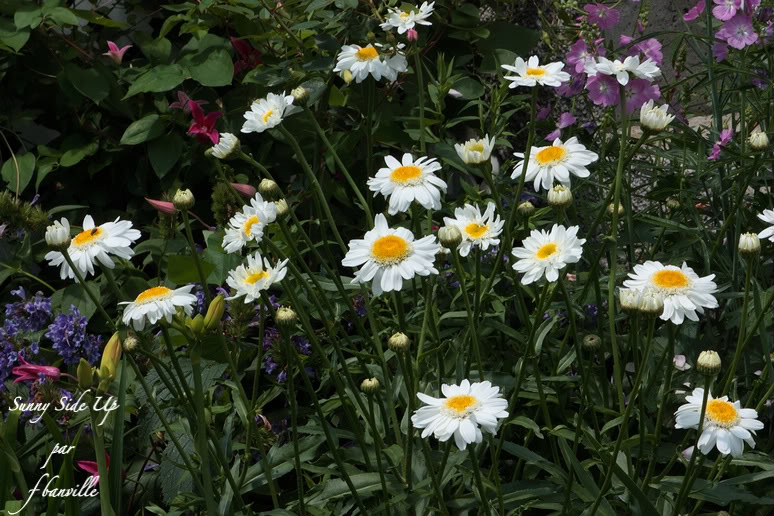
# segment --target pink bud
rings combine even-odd
[[[159,212],[170,215],[174,214],[177,211],[172,202],[151,199],[145,198],[148,203]]]
[[[235,183],[231,183],[232,187],[238,192],[242,195],[246,197],[251,198],[256,194],[256,188],[250,185],[246,184]]]
[[[120,65],[127,50],[134,45],[127,45],[121,48],[118,47],[115,43],[111,41],[107,41],[109,51],[102,54],[111,58],[115,63]]]
[[[418,32],[414,29],[409,29],[407,32],[407,37],[408,41],[413,42],[417,41],[418,39]]]

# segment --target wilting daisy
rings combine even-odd
[[[528,162],[525,181],[534,181],[534,190],[539,191],[541,187],[546,190],[551,189],[555,179],[565,186],[570,187],[570,174],[583,178],[588,177],[590,173],[586,166],[597,160],[599,155],[586,149],[582,144],[578,143],[577,137],[573,137],[563,143],[558,137],[551,146],[533,148]],[[524,163],[524,153],[514,153],[515,157],[523,159],[514,168],[511,177],[515,178],[521,175]]]
[[[373,280],[372,291],[377,296],[383,292],[400,291],[404,280],[409,280],[416,275],[425,276],[432,274],[438,274],[438,270],[433,266],[436,254],[441,247],[432,234],[415,241],[414,236],[409,230],[401,227],[393,229],[389,228],[384,214],[378,214],[375,218],[375,227],[364,235],[363,239],[352,240],[349,244],[349,250],[341,263],[347,267],[362,266],[351,283],[363,283]]]
[[[290,115],[299,108],[292,106],[294,99],[292,95],[286,95],[283,91],[280,95],[268,93],[266,98],[257,99],[251,105],[250,110],[244,113],[244,117],[246,121],[243,125],[241,132],[246,133],[256,132],[261,133],[266,130],[274,127],[281,123],[284,117]]]
[[[704,314],[704,308],[715,308],[719,306],[716,299],[712,294],[717,291],[717,286],[712,280],[716,275],[700,277],[684,262],[682,266],[664,265],[656,261],[647,261],[643,264],[635,265],[634,272],[629,273],[629,279],[623,282],[625,287],[640,290],[649,288],[662,294],[664,302],[664,308],[660,318],[681,325],[685,317],[693,321],[698,321],[697,313]]]
[[[240,147],[240,143],[237,137],[230,133],[220,133],[219,139],[218,143],[211,148],[211,152],[214,157],[220,159],[229,159],[234,153],[238,151]]]
[[[105,267],[112,269],[115,266],[109,254],[128,260],[134,253],[130,246],[141,236],[140,230],[132,229],[132,221],[122,221],[117,218],[113,221],[96,226],[93,219],[90,215],[86,215],[83,222],[83,230],[71,239],[68,252],[74,264],[84,276],[94,273],[95,260]],[[66,261],[63,254],[58,251],[51,251],[44,256],[51,266],[61,266],[60,273],[60,279],[75,278],[75,274]]]
[[[444,217],[445,226],[456,226],[462,234],[462,240],[458,248],[460,256],[466,257],[473,246],[478,246],[485,251],[490,245],[494,246],[500,243],[498,237],[503,230],[504,222],[495,211],[495,203],[489,202],[483,215],[478,206],[467,204],[463,207],[455,209],[455,218]]]
[[[228,253],[238,252],[248,241],[260,241],[263,235],[263,228],[268,224],[276,220],[277,209],[277,205],[272,202],[264,201],[260,193],[256,193],[249,205],[243,206],[242,211],[233,216],[230,220],[222,244],[224,250]]]
[[[508,417],[508,401],[502,398],[499,387],[494,387],[489,381],[470,383],[466,378],[459,386],[443,384],[441,388],[444,398],[437,398],[421,393],[417,393],[418,398],[426,404],[415,411],[411,418],[412,424],[415,428],[424,428],[421,437],[425,438],[432,434],[441,442],[447,442],[452,435],[459,450],[465,450],[468,444],[483,442],[482,430],[494,435],[497,430],[498,420]]]
[[[398,72],[405,72],[407,68],[406,57],[399,53],[392,55],[381,53],[382,49],[370,44],[364,48],[357,45],[343,45],[337,59],[337,64],[333,71],[340,72],[347,70],[351,72],[357,83],[362,82],[370,73],[378,82],[383,77],[391,81],[396,81]]]
[[[533,87],[537,85],[559,87],[561,83],[570,81],[570,75],[566,72],[562,71],[565,65],[561,62],[555,62],[544,65],[539,65],[539,60],[537,56],[532,56],[526,63],[521,57],[517,57],[513,66],[509,65],[500,65],[506,70],[518,74],[514,76],[504,76],[506,80],[512,81],[509,87],[514,88],[518,86],[524,86]]]
[[[764,424],[757,420],[758,413],[753,409],[742,408],[739,401],[729,402],[727,395],[720,398],[714,398],[709,392],[702,432],[698,442],[699,450],[706,455],[716,446],[719,452],[724,455],[730,454],[734,457],[742,456],[745,442],[755,449],[755,442],[753,437],[756,431],[764,428]],[[686,396],[687,403],[679,407],[675,413],[676,419],[675,428],[698,428],[704,393],[704,388],[695,388],[691,395]]]
[[[762,239],[768,238],[770,241],[774,242],[774,210],[764,210],[762,214],[758,214],[757,217],[761,220],[771,225],[771,226],[758,233],[758,237]]]
[[[385,163],[387,167],[379,169],[375,177],[371,178],[367,182],[371,191],[380,193],[389,199],[389,214],[394,215],[400,212],[406,212],[414,200],[427,209],[440,209],[440,191],[446,192],[447,184],[433,173],[442,168],[435,158],[422,157],[415,160],[411,154],[405,153],[402,158],[402,162],[389,155],[385,157]]]
[[[247,266],[243,264],[229,272],[229,276],[227,279],[227,284],[236,291],[235,295],[226,299],[235,299],[245,295],[244,303],[250,303],[261,298],[260,292],[267,289],[273,284],[280,282],[285,276],[287,272],[286,264],[287,266],[288,258],[282,261],[273,268],[267,258],[262,258],[258,251],[253,255],[249,255]]]
[[[127,305],[122,316],[123,323],[127,325],[131,323],[135,330],[143,330],[147,321],[151,326],[163,318],[170,323],[179,306],[183,308],[185,314],[191,315],[197,300],[196,296],[190,293],[194,285],[187,285],[173,290],[163,286],[152,287],[140,293],[133,302],[122,302],[118,305]]]
[[[425,25],[432,25],[427,19],[432,15],[434,3],[423,2],[421,6],[413,8],[408,12],[402,11],[397,8],[390,8],[386,17],[386,22],[379,26],[384,30],[389,30],[392,28],[397,28],[397,33],[402,34],[410,29],[414,28],[416,24]]]
[[[582,254],[582,246],[587,240],[577,238],[578,226],[573,226],[569,228],[554,224],[550,232],[543,230],[533,230],[528,238],[523,240],[522,247],[513,248],[512,253],[519,260],[512,265],[515,271],[525,274],[521,281],[525,285],[535,282],[544,275],[549,283],[558,280],[558,271],[568,264],[578,262]]]
[[[462,161],[467,164],[478,164],[489,160],[496,140],[486,135],[481,139],[472,139],[468,140],[463,144],[455,144],[455,150]]]

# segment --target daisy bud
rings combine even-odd
[[[594,334],[589,334],[584,337],[583,342],[583,348],[590,351],[595,351],[601,347],[601,339],[598,335]]]
[[[399,332],[392,335],[388,340],[388,347],[395,352],[399,352],[407,350],[409,347],[411,342],[408,336],[401,332]]]
[[[354,77],[353,76],[352,72],[349,70],[343,70],[340,74],[341,77],[345,82],[347,84],[351,83]]]
[[[212,331],[218,327],[225,311],[225,300],[223,295],[220,294],[213,299],[208,308],[206,316],[204,318],[204,331]]]
[[[614,203],[610,203],[607,208],[607,211],[608,215],[612,217],[614,208]],[[625,211],[624,207],[620,204],[618,204],[618,207],[617,212],[619,217],[624,215]]]
[[[662,295],[657,292],[651,291],[645,291],[639,295],[639,311],[644,314],[650,316],[657,316],[662,314],[664,309],[664,300]]]
[[[621,288],[619,291],[619,299],[621,307],[621,310],[627,313],[631,313],[639,311],[640,292],[636,291],[638,290]]]
[[[263,179],[260,183],[258,189],[262,196],[268,198],[273,198],[280,194],[279,186],[276,182],[270,179]]]
[[[288,307],[283,306],[278,309],[275,316],[275,319],[278,325],[288,327],[293,327],[295,324],[297,319],[297,315],[294,310]]]
[[[79,387],[84,390],[86,390],[92,387],[93,379],[93,374],[92,369],[90,365],[85,359],[81,358],[79,363],[77,367],[77,371],[76,373],[78,380]]]
[[[765,132],[764,132],[759,129],[751,133],[749,137],[749,142],[752,149],[757,150],[763,150],[767,148],[769,144],[768,138]]]
[[[745,233],[740,236],[738,247],[739,254],[749,257],[757,256],[761,249],[760,240],[757,234],[753,233]]]
[[[697,370],[701,373],[707,376],[715,376],[720,372],[721,366],[721,359],[718,353],[711,350],[702,351],[699,356],[697,362]]]
[[[663,105],[659,107],[654,107],[654,102],[652,99],[642,105],[640,115],[640,122],[643,127],[654,132],[661,132],[676,116],[667,114],[668,105]]]
[[[375,378],[364,379],[361,385],[361,391],[367,394],[372,394],[378,392],[380,388],[380,382]]]
[[[297,87],[291,91],[291,95],[294,100],[293,105],[303,106],[307,101],[309,96],[309,92],[306,88],[302,87]]]
[[[231,183],[231,186],[240,194],[245,197],[250,198],[254,197],[256,192],[256,188],[250,185],[246,184],[235,183]]]
[[[146,201],[155,209],[159,212],[163,214],[169,215],[173,215],[176,211],[174,204],[170,202],[145,198]]]
[[[680,208],[680,203],[677,199],[673,198],[669,198],[671,199],[668,199],[666,204],[668,209],[671,211],[674,211]]]
[[[194,197],[192,193],[189,189],[182,190],[178,189],[174,196],[173,201],[175,208],[182,210],[187,210],[193,207],[195,201]]]
[[[572,203],[573,197],[570,189],[562,185],[557,185],[548,191],[548,204],[554,207],[561,208],[568,206]]]
[[[122,348],[119,332],[115,332],[105,346],[102,356],[100,366],[100,375],[101,379],[109,379],[115,376],[117,365],[120,360]]]
[[[462,234],[460,230],[457,226],[452,225],[443,227],[438,230],[438,237],[441,245],[450,249],[456,249],[462,241]]]
[[[529,201],[524,201],[518,205],[517,209],[519,214],[526,218],[530,217],[535,211],[534,205]]]
[[[220,133],[218,143],[209,149],[210,155],[221,160],[234,159],[241,149],[240,140],[234,135],[230,133]]]
[[[51,249],[60,252],[68,248],[71,242],[70,236],[69,223],[64,217],[60,221],[56,221],[46,229],[45,238],[46,242]]]
[[[123,343],[124,351],[130,352],[136,348],[139,343],[139,340],[133,332],[130,332],[127,336]]]
[[[289,208],[286,199],[280,199],[275,201],[276,209],[276,215],[278,219],[283,218],[288,214]]]

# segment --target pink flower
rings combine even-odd
[[[673,361],[675,368],[681,371],[686,371],[692,368],[687,362],[686,356],[681,354],[673,356]]]
[[[111,58],[117,64],[121,65],[125,52],[134,45],[127,45],[119,49],[119,48],[115,43],[111,41],[107,41],[107,43],[109,50],[108,52],[101,54]]]
[[[614,76],[598,73],[594,76],[589,77],[586,83],[586,88],[589,92],[589,97],[594,104],[606,107],[617,105],[619,101],[619,92],[618,83]]]
[[[157,200],[146,198],[145,199],[153,208],[162,213],[170,215],[175,213],[176,209],[173,203],[166,201]]]
[[[717,41],[713,45],[712,53],[713,51],[713,56],[717,62],[721,62],[726,59],[729,53],[729,48],[726,43]]]
[[[627,45],[631,43],[632,42],[634,38],[624,34],[619,35],[619,44],[623,46],[623,45]]]
[[[718,19],[724,21],[731,19],[741,7],[741,0],[712,0],[716,5],[712,11],[713,16]]]
[[[255,49],[245,41],[233,37],[229,37],[232,45],[238,56],[238,58],[234,63],[234,73],[237,74],[245,70],[251,70],[259,65],[263,63],[261,56],[262,56],[261,52]]]
[[[231,183],[232,187],[238,192],[242,195],[248,198],[252,198],[256,192],[256,188],[250,185],[246,184],[235,183]]]
[[[95,461],[87,461],[83,460],[81,461],[77,461],[76,464],[80,469],[90,474],[94,477],[96,477],[94,486],[98,485],[99,481],[98,463]],[[105,454],[106,472],[109,472],[110,466],[110,457],[106,452]],[[122,471],[122,478],[126,479],[125,478],[125,472]]]
[[[592,57],[588,50],[585,40],[580,39],[571,46],[566,58],[569,65],[574,68],[576,73],[582,73],[584,70],[586,60]]]
[[[560,87],[556,88],[557,94],[564,97],[571,97],[576,95],[582,92],[584,84],[584,80],[582,74],[575,75],[571,74],[571,78],[570,81],[563,83]]]
[[[551,105],[549,104],[545,106],[537,106],[538,109],[536,115],[536,120],[543,120],[547,119],[551,112]]]
[[[696,19],[704,12],[705,8],[705,0],[699,0],[696,5],[683,15],[683,20],[687,22],[692,21]]]
[[[52,378],[54,380],[58,380],[60,376],[60,370],[56,367],[31,364],[26,361],[22,355],[17,355],[21,365],[13,368],[11,373],[19,376],[13,383],[30,380],[35,381],[39,379],[40,375]]]
[[[733,129],[729,128],[721,131],[720,135],[720,139],[714,144],[711,152],[709,156],[708,155],[708,160],[713,161],[717,160],[719,156],[722,149],[729,144],[733,136]]]
[[[200,142],[205,143],[209,140],[213,144],[217,144],[219,140],[219,134],[215,126],[216,120],[221,116],[221,112],[213,112],[209,113],[205,116],[200,106],[192,101],[189,105],[194,119],[186,134],[195,135]]]
[[[642,53],[645,57],[653,60],[656,64],[661,65],[663,60],[663,55],[661,51],[662,47],[661,43],[656,38],[651,38],[636,44],[633,48]]]
[[[602,29],[610,28],[616,25],[620,20],[620,14],[616,9],[608,7],[602,4],[596,3],[598,4],[586,4],[583,9],[588,13],[588,19],[589,23],[596,23]]]
[[[631,113],[639,108],[651,99],[655,100],[660,97],[660,90],[657,84],[652,83],[645,79],[632,79],[629,83],[625,91],[627,96],[626,105],[627,112]]]
[[[568,127],[572,125],[576,122],[576,118],[570,112],[565,112],[561,114],[559,119],[556,125],[556,129],[552,132],[547,135],[545,139],[552,142],[556,139],[561,137],[561,130]]]
[[[737,15],[725,22],[716,35],[720,39],[724,39],[731,47],[742,50],[745,46],[754,44],[758,39],[758,35],[754,30],[751,17],[741,14]]]
[[[187,96],[187,94],[181,90],[176,91],[178,101],[171,103],[169,106],[170,109],[180,109],[186,112],[191,112],[190,104],[195,103],[201,106],[208,104],[208,101],[204,100],[194,100]]]
[[[417,41],[418,39],[418,32],[414,29],[409,29],[407,32],[407,37],[408,41],[413,42]]]

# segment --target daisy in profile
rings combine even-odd
[[[587,240],[577,238],[578,226],[573,226],[569,228],[554,224],[550,232],[543,230],[533,230],[528,238],[523,240],[522,247],[513,248],[512,253],[519,260],[512,265],[515,271],[525,274],[521,281],[525,285],[531,284],[545,275],[547,281],[552,282],[557,281],[560,269],[571,263],[576,263],[580,260],[582,253],[582,246]]]
[[[698,448],[706,456],[715,446],[722,455],[729,455],[733,457],[742,457],[745,442],[755,449],[754,435],[756,431],[764,428],[764,424],[757,420],[758,414],[754,409],[741,408],[740,401],[729,402],[727,395],[720,398],[714,398],[709,392],[701,436],[698,441]],[[698,429],[704,393],[704,388],[695,388],[691,395],[686,396],[687,403],[679,407],[675,413],[676,419],[675,428],[682,429]]]
[[[188,285],[173,290],[163,286],[152,287],[140,293],[133,302],[122,302],[118,305],[126,305],[122,318],[124,324],[133,326],[135,330],[140,331],[145,328],[146,320],[151,326],[163,318],[170,323],[178,307],[182,307],[186,315],[192,315],[193,307],[197,302],[196,296],[190,293],[194,285]]]
[[[238,252],[247,242],[254,241],[259,242],[263,235],[263,228],[268,224],[276,220],[277,207],[276,203],[264,201],[260,193],[256,193],[249,205],[244,205],[242,211],[236,214],[230,219],[222,244],[222,246],[227,253],[231,253]]]
[[[132,229],[132,221],[122,221],[117,218],[112,222],[108,222],[96,227],[93,219],[90,215],[86,215],[83,221],[82,231],[70,240],[70,244],[67,251],[75,266],[85,277],[89,274],[94,274],[94,265],[97,261],[103,266],[111,269],[116,266],[109,255],[113,255],[124,259],[130,259],[134,253],[130,246],[141,236],[140,230]],[[67,263],[63,254],[58,251],[50,251],[44,257],[52,267],[60,266],[60,278],[76,279],[75,274]],[[69,237],[69,223],[66,228]]]
[[[554,140],[552,146],[538,147],[532,149],[527,167],[525,180],[534,182],[535,191],[539,191],[541,187],[545,190],[549,190],[553,187],[554,179],[565,186],[570,187],[570,174],[583,178],[587,177],[591,174],[586,167],[598,159],[598,155],[586,149],[582,144],[578,143],[577,137],[573,137],[563,143],[559,138]],[[511,175],[514,179],[522,174],[524,163],[524,153],[513,153],[516,158],[523,158],[515,166]]]
[[[250,133],[254,132],[261,133],[280,124],[285,117],[298,110],[298,107],[292,105],[294,99],[292,95],[286,95],[283,91],[280,95],[268,93],[266,98],[257,99],[251,105],[250,110],[244,113],[245,121],[241,130],[244,133]]]
[[[764,210],[762,214],[758,214],[757,217],[771,226],[758,233],[758,237],[761,239],[768,239],[774,243],[774,210]]]
[[[508,402],[501,395],[499,387],[495,387],[488,381],[471,383],[466,379],[459,385],[442,385],[443,398],[437,398],[418,392],[417,397],[427,405],[420,407],[411,417],[413,427],[424,429],[420,437],[425,438],[432,434],[441,442],[447,442],[453,435],[455,443],[460,450],[465,450],[468,444],[479,443],[483,440],[482,430],[494,435],[497,430],[498,420],[508,417]]]
[[[423,2],[421,6],[413,8],[408,12],[403,11],[397,8],[390,8],[386,17],[386,22],[379,26],[384,30],[389,30],[396,27],[398,34],[403,34],[409,30],[414,28],[416,24],[429,26],[432,23],[426,20],[433,14],[434,2],[429,3]]]
[[[415,160],[411,154],[405,153],[402,158],[402,162],[389,155],[385,157],[386,168],[380,168],[375,177],[369,178],[368,184],[371,191],[380,193],[389,199],[389,214],[394,215],[400,212],[406,212],[414,200],[427,209],[440,209],[441,205],[440,200],[441,191],[446,192],[447,184],[434,173],[442,168],[435,158],[422,157]]]
[[[643,104],[640,109],[640,122],[642,126],[649,130],[656,132],[663,130],[675,117],[675,115],[669,115],[667,112],[669,106],[665,104],[659,107],[654,105],[653,99],[650,99],[647,103]]]
[[[596,61],[591,61],[586,64],[585,70],[588,75],[593,76],[597,73],[601,73],[605,75],[614,76],[620,85],[625,86],[629,83],[630,77],[630,73],[639,78],[648,80],[650,82],[654,81],[656,77],[661,76],[661,71],[653,60],[649,58],[645,61],[641,63],[638,55],[626,57],[623,62],[617,59],[612,61],[604,57],[598,57]]]
[[[228,273],[227,284],[237,292],[234,295],[225,299],[231,300],[245,295],[244,303],[248,304],[261,298],[260,292],[267,289],[273,284],[280,282],[286,276],[288,259],[278,263],[276,267],[272,267],[268,259],[262,258],[259,252],[248,256],[248,262],[246,267],[244,263]]]
[[[462,144],[455,144],[455,150],[462,161],[467,164],[479,164],[487,161],[490,157],[496,140],[485,135],[483,139],[471,139]]]
[[[362,266],[351,283],[363,283],[373,280],[372,291],[377,296],[383,292],[400,291],[404,280],[409,280],[416,275],[423,276],[438,274],[438,270],[433,266],[436,254],[441,247],[433,234],[414,241],[414,235],[407,229],[400,227],[393,229],[388,227],[384,214],[377,214],[375,218],[375,227],[364,235],[363,239],[352,240],[349,244],[349,250],[341,263],[348,268]]]
[[[220,133],[219,140],[211,149],[211,155],[218,159],[228,159],[234,157],[234,154],[238,153],[240,149],[240,143],[237,137],[231,133]]]
[[[344,45],[337,57],[337,64],[333,71],[338,72],[350,71],[356,82],[360,83],[367,78],[370,73],[377,82],[383,78],[392,82],[397,79],[397,74],[407,70],[407,62],[405,56],[396,51],[391,55],[385,52],[381,46],[370,44],[364,48],[357,45]],[[404,45],[400,44],[398,50]]]
[[[463,207],[455,209],[455,218],[444,217],[445,226],[456,226],[462,234],[462,240],[458,248],[460,256],[467,256],[473,246],[478,246],[483,250],[487,250],[489,246],[496,246],[501,242],[497,237],[502,233],[504,222],[495,212],[495,203],[489,202],[483,215],[478,206],[467,204]]]
[[[561,62],[555,62],[544,65],[539,65],[539,60],[537,56],[531,56],[527,63],[521,57],[517,57],[513,66],[509,65],[500,65],[506,70],[518,74],[514,76],[504,76],[505,79],[511,81],[510,88],[515,88],[519,86],[533,87],[537,85],[559,87],[561,84],[570,80],[570,75],[566,72],[562,71],[565,65]]]
[[[664,320],[668,320],[675,324],[682,324],[685,317],[693,321],[698,321],[697,313],[704,314],[704,308],[715,308],[719,306],[717,300],[712,294],[717,292],[717,285],[712,281],[715,275],[700,277],[684,262],[682,266],[664,265],[656,261],[647,261],[643,264],[635,265],[634,272],[629,273],[629,279],[622,284],[628,288],[641,290],[650,288],[663,296],[664,308],[660,318]]]

